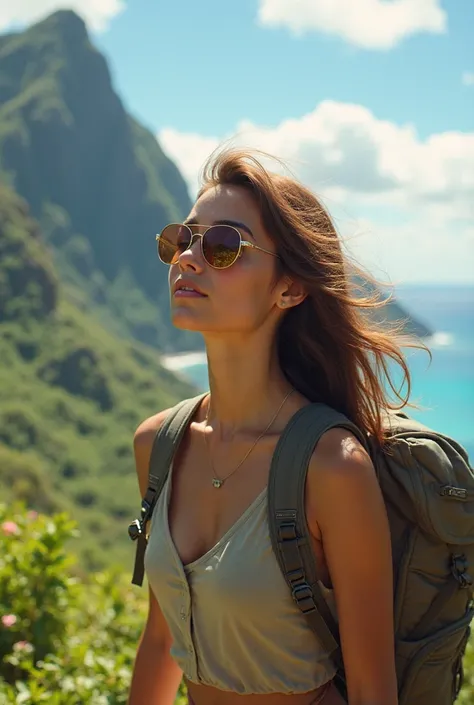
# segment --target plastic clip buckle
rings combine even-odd
[[[292,591],[292,595],[294,600],[298,606],[301,611],[306,614],[312,612],[316,610],[316,605],[313,598],[313,593],[311,587],[307,583],[303,583],[303,584],[295,586]]]
[[[133,541],[137,540],[143,533],[142,526],[140,520],[136,519],[129,525],[128,530],[129,538]]]
[[[465,589],[469,588],[473,586],[473,580],[467,571],[468,565],[467,557],[463,554],[453,554],[451,561],[451,571],[453,575],[458,582],[461,589]]]

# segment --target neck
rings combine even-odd
[[[222,438],[230,439],[238,433],[252,433],[261,432],[266,426],[292,388],[280,368],[276,351],[272,346],[264,347],[261,340],[229,341],[218,340],[206,340],[211,398],[210,409],[208,406],[209,420]]]

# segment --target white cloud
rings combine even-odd
[[[436,220],[436,214],[425,210],[419,214],[414,214],[408,222],[401,224],[388,224],[373,220],[360,219],[354,222],[344,222],[341,228],[342,235],[347,238],[347,248],[364,266],[385,281],[389,280],[394,284],[412,282],[464,282],[474,283],[474,228],[467,225],[463,226]]]
[[[219,146],[220,140],[215,137],[207,137],[193,133],[183,133],[171,128],[165,128],[159,132],[159,140],[161,145],[176,163],[179,167],[181,172],[187,183],[193,197],[198,190],[199,180],[201,170],[210,154]]]
[[[28,25],[42,19],[51,13],[63,9],[71,9],[77,12],[93,31],[101,32],[106,29],[110,20],[125,8],[123,0],[14,0],[10,3],[0,1],[0,31],[15,27]]]
[[[474,133],[444,132],[421,139],[412,125],[400,125],[379,119],[368,109],[360,105],[323,101],[309,114],[285,120],[273,127],[257,125],[249,121],[239,122],[234,135],[204,136],[165,129],[158,136],[162,147],[178,165],[186,179],[192,194],[197,192],[200,171],[207,157],[224,140],[237,146],[256,147],[282,159],[296,175],[322,198],[336,217],[338,228],[346,235],[363,234],[353,239],[353,245],[366,263],[373,254],[370,266],[378,266],[395,278],[474,279],[474,252],[472,232],[467,223],[474,215],[472,195],[474,191]],[[410,260],[406,259],[406,248],[410,249]]]
[[[446,31],[447,23],[447,16],[441,5],[441,0],[363,0],[290,0],[259,0],[258,19],[261,25],[273,27],[285,26],[297,36],[312,31],[317,31],[340,37],[354,45],[377,50],[390,49],[407,37],[421,32],[442,33]]]
[[[474,133],[450,132],[435,134],[422,141],[411,124],[401,126],[378,118],[365,106],[324,100],[311,112],[298,118],[290,118],[273,127],[260,126],[244,120],[238,124],[234,136],[224,135],[223,139],[231,139],[233,144],[255,147],[281,158],[318,192],[339,193],[338,199],[356,194],[360,200],[394,205],[403,204],[409,206],[428,201],[457,203],[464,213],[471,202],[474,189]],[[162,146],[180,165],[192,192],[196,192],[199,171],[208,155],[222,141],[218,136],[206,137],[165,128],[158,136]]]
[[[474,86],[474,72],[470,72],[466,71],[467,72],[464,72],[462,77],[462,81],[465,86]]]

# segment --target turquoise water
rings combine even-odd
[[[418,351],[408,353],[408,360],[413,379],[413,400],[424,408],[408,412],[434,429],[447,433],[463,444],[469,452],[472,464],[474,457],[474,286],[439,287],[431,286],[406,286],[398,289],[398,298],[413,314],[427,323],[436,333],[431,347],[433,358],[431,364],[426,353]],[[202,389],[208,389],[207,365],[192,365],[182,371]]]

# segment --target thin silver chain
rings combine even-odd
[[[277,418],[287,400],[295,390],[291,389],[283,400],[278,409],[265,429],[259,436],[239,463],[226,477],[222,478],[218,477],[215,471],[209,446],[209,442],[207,437],[208,433],[205,433],[205,441],[210,462],[213,475],[212,478],[212,484],[218,490],[227,480],[232,475],[241,467],[258,443],[269,430]],[[207,429],[211,407],[211,400],[209,396],[209,404],[205,419],[205,428]]]

